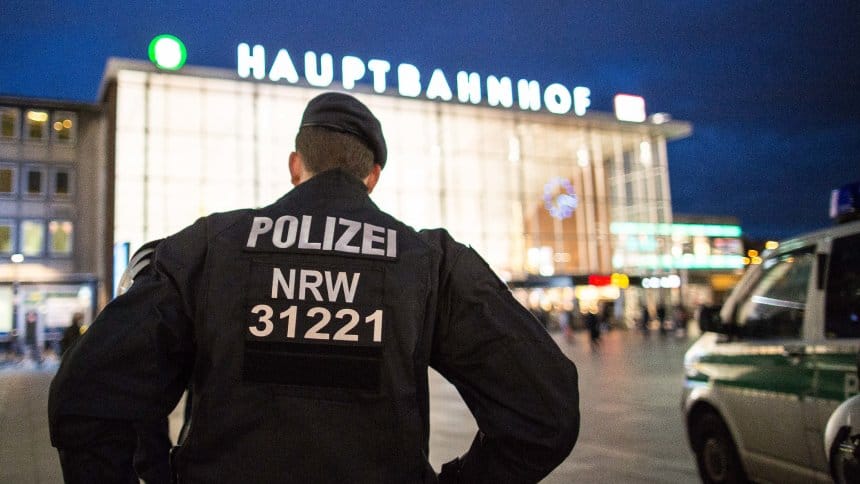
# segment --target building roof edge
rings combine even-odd
[[[123,69],[143,72],[187,76],[194,76],[253,83],[264,83],[274,86],[287,86],[287,84],[241,78],[235,70],[223,68],[187,65],[176,71],[163,71],[149,61],[112,57],[107,62],[98,93],[98,102],[103,102],[107,87],[116,77],[118,72]],[[674,119],[661,123],[647,121],[639,123],[618,120],[612,113],[600,111],[590,111],[583,116],[567,116],[572,121],[596,127],[608,126],[619,127],[624,129],[645,134],[655,134],[664,136],[668,141],[689,137],[692,133],[692,123]],[[370,86],[358,85],[353,90],[346,90],[337,85],[322,88],[311,86],[306,81],[289,85],[331,91],[337,91],[397,97],[396,88],[390,87],[383,93],[375,93]],[[564,115],[552,114],[544,108],[540,111],[510,110],[521,115],[564,117]],[[459,104],[472,107],[495,109],[485,101],[478,105]],[[415,98],[419,100],[449,104],[445,101],[437,101]]]

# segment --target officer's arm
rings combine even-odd
[[[49,426],[52,443],[59,450],[66,482],[125,482],[131,475],[137,483],[132,466],[138,436],[135,429],[164,420],[177,403],[187,383],[193,353],[191,296],[185,288],[196,279],[199,249],[194,247],[195,240],[175,236],[177,240],[168,239],[159,247],[155,263],[156,270],[136,280],[128,292],[112,301],[101,313],[64,359],[51,385],[49,400]]]
[[[572,362],[565,356],[535,318],[514,299],[509,290],[473,250],[462,248],[447,266],[440,282],[440,320],[435,334],[432,366],[455,385],[476,419],[479,430],[470,449],[463,457],[445,466],[440,477],[443,482],[456,475],[458,482],[538,482],[568,456],[578,436],[579,421],[577,372]]]
[[[59,456],[63,474],[64,482],[73,484],[101,482],[106,483],[138,483],[139,479],[133,469],[132,458],[136,444],[136,438],[132,428],[124,422],[114,422],[107,420],[74,416],[68,416],[63,418],[60,424],[52,428],[52,439],[58,447]],[[68,445],[64,443],[76,441],[83,445]]]

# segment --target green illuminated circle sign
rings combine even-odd
[[[150,60],[160,69],[169,70],[178,70],[185,64],[187,56],[186,48],[182,41],[173,35],[165,34],[156,36],[150,43],[148,51]]]

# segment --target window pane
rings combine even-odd
[[[14,188],[15,184],[15,169],[10,167],[0,167],[0,194],[11,194],[15,192]]]
[[[45,239],[45,226],[42,221],[26,220],[21,222],[21,253],[26,256],[39,256],[43,255],[43,250]]]
[[[860,234],[841,238],[833,242],[827,286],[825,309],[825,329],[827,337],[846,338],[855,338],[860,337]]]
[[[10,222],[0,222],[0,253],[7,254],[11,254],[13,251],[13,228]]]
[[[46,128],[48,120],[48,113],[44,111],[29,110],[27,114],[25,122],[26,129],[25,130],[26,138],[30,140],[39,140],[41,141],[46,139]]]
[[[62,171],[57,171],[55,177],[55,195],[70,195],[69,187],[69,173]]]
[[[0,108],[0,137],[5,138],[16,138],[18,135],[18,121],[19,119],[18,110],[13,108]]]
[[[42,193],[42,173],[39,171],[27,171],[27,180],[26,195],[38,195]]]
[[[70,255],[73,247],[73,224],[69,221],[60,221],[54,220],[49,223],[49,236],[50,234],[49,249],[51,255]]]
[[[53,129],[55,140],[64,143],[73,143],[76,137],[77,121],[76,115],[74,113],[62,111],[57,111],[54,115]]]
[[[777,260],[771,259],[764,263],[773,265],[767,267],[745,303],[740,306],[738,314],[738,323],[741,336],[759,339],[794,338],[800,336],[805,311],[807,291],[814,255],[811,249],[781,255]]]

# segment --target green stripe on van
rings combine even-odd
[[[802,357],[797,364],[792,363],[789,359],[780,354],[746,354],[738,355],[713,354],[703,356],[700,360],[700,371],[710,376],[714,384],[754,390],[781,393],[792,395],[809,395],[813,387],[814,371],[813,359],[809,357]],[[711,365],[715,367],[707,368]]]
[[[825,353],[816,355],[816,363],[819,369],[817,397],[829,400],[842,401],[858,393],[857,358],[857,352],[845,352],[841,353]]]

